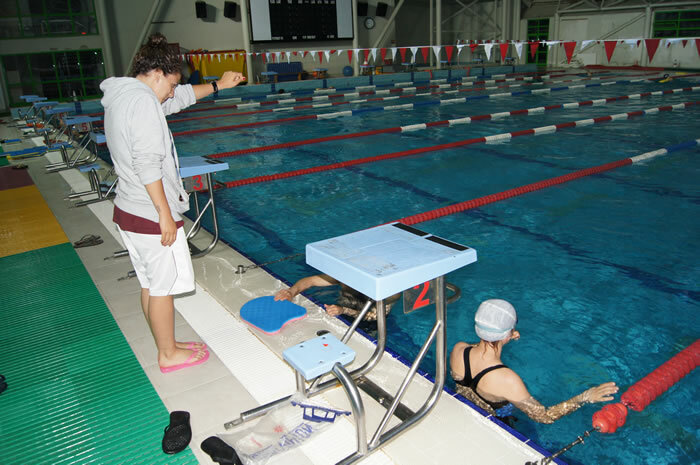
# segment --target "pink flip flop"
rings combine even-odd
[[[188,342],[186,348],[192,350],[200,349],[202,350],[206,350],[209,348],[208,347],[205,343],[196,341],[194,342]],[[197,348],[196,345],[197,344],[201,344],[202,346],[201,348]]]
[[[192,350],[192,353],[188,359],[183,363],[171,366],[165,367],[160,367],[160,371],[163,373],[167,373],[178,370],[198,365],[203,363],[207,361],[209,357],[209,353],[206,349],[205,354],[201,359],[197,360],[195,358],[198,351]]]

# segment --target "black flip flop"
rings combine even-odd
[[[217,436],[212,436],[202,441],[200,448],[206,453],[211,456],[212,460],[222,465],[242,465],[242,463],[234,449]]]
[[[170,413],[170,424],[165,428],[162,443],[162,450],[167,454],[173,454],[181,452],[188,446],[192,436],[192,432],[190,424],[190,416],[189,412],[183,411],[175,411]]]
[[[4,392],[7,388],[8,386],[5,380],[5,376],[4,375],[0,375],[0,394]]]
[[[86,234],[79,240],[72,244],[74,248],[79,248],[98,245],[104,242],[103,241],[100,236],[96,236],[91,234]]]

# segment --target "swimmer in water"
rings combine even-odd
[[[320,274],[303,278],[296,282],[292,287],[278,291],[274,298],[276,300],[287,300],[291,301],[300,293],[312,287],[324,287],[336,285],[340,285],[340,291],[336,304],[328,305],[324,305],[325,310],[330,316],[347,315],[351,317],[357,317],[363,308],[369,298],[329,276],[324,274]],[[393,305],[398,299],[401,294],[397,294],[388,298],[385,307],[387,316]],[[376,321],[376,307],[374,304],[367,313],[364,319],[366,321]]]
[[[531,395],[520,377],[516,372],[501,363],[501,354],[505,345],[520,338],[520,334],[515,328],[517,317],[514,307],[506,301],[492,298],[480,304],[475,316],[475,330],[481,341],[477,344],[459,342],[455,345],[450,356],[450,367],[452,376],[457,384],[457,392],[488,412],[511,424],[510,411],[506,408],[510,403],[536,422],[550,424],[586,404],[613,400],[613,395],[619,391],[614,382],[608,382],[589,389],[565,401],[550,407],[545,407]]]

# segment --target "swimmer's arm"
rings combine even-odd
[[[231,71],[226,71],[219,80],[216,81],[219,90],[229,89],[238,85],[242,82],[246,81],[246,77],[242,73]],[[213,87],[211,83],[204,84],[192,85],[196,99],[199,100],[213,93]]]
[[[275,300],[290,300],[300,293],[314,286],[324,287],[338,284],[338,281],[325,274],[321,274],[319,275],[315,275],[303,278],[296,282],[292,287],[278,291],[275,296]]]
[[[516,398],[521,400],[513,400],[507,396],[514,406],[521,410],[533,420],[540,423],[550,424],[567,415],[579,409],[583,404],[598,402],[613,400],[612,394],[616,393],[618,389],[615,383],[610,382],[591,388],[572,398],[550,407],[546,408],[533,397],[529,393],[518,376],[522,388],[518,388]]]

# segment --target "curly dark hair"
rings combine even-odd
[[[180,73],[181,67],[181,63],[178,55],[168,44],[166,37],[160,33],[155,33],[149,37],[147,42],[141,47],[135,56],[132,64],[130,76],[135,77],[141,74],[145,74],[153,70],[160,70],[166,75]]]

